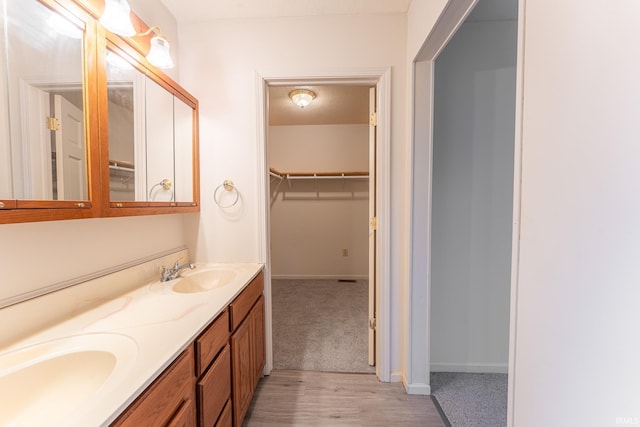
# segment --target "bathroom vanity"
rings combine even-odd
[[[220,427],[241,426],[264,367],[265,360],[264,337],[264,319],[263,274],[261,271],[229,305],[160,376],[112,425],[117,426],[195,426],[197,412],[197,426],[213,426]]]
[[[160,283],[158,272],[161,265],[173,265],[177,257],[186,256],[186,249],[98,279],[0,309],[0,321],[6,325],[16,325],[15,330],[0,342],[0,398],[3,402],[0,424],[38,425],[191,426],[241,426],[265,364],[263,273],[261,264],[204,264],[174,280]]]

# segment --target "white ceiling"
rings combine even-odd
[[[339,124],[367,124],[369,113],[369,87],[365,86],[337,85],[323,85],[321,86],[273,86],[269,88],[269,124],[274,126],[283,125],[310,125]],[[294,104],[288,96],[289,92],[298,88],[310,89],[316,93],[316,97],[308,107],[301,108]]]
[[[179,23],[204,22],[219,19],[279,17],[292,16],[333,15],[346,14],[373,14],[406,13],[412,0],[160,0],[175,17]]]
[[[299,16],[407,13],[412,0],[160,0],[174,16],[179,24],[184,24],[222,19],[253,18],[269,18]],[[343,124],[361,124],[368,123],[368,88],[363,86],[351,86],[335,85],[333,86],[297,86],[314,90],[318,95],[311,105],[303,109],[294,105],[288,97],[288,93],[296,87],[270,87],[269,119],[270,125]],[[517,19],[517,0],[479,0],[478,5],[466,20],[475,21]]]

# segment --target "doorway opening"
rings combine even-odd
[[[269,165],[271,284],[273,335],[273,364],[275,369],[347,372],[375,372],[373,323],[375,295],[375,239],[368,239],[376,234],[369,221],[375,216],[375,121],[375,88],[368,85],[309,85],[273,86],[268,88],[268,117],[267,150]],[[311,97],[304,106],[295,105],[291,96],[302,91]]]
[[[363,273],[360,267],[334,274],[329,278],[345,289],[356,286],[360,280],[368,288],[369,277],[374,278],[375,300],[372,305],[372,317],[368,313],[362,318],[361,333],[354,333],[368,341],[367,332],[371,325],[375,330],[375,343],[365,345],[365,351],[371,350],[371,357],[375,357],[375,368],[369,368],[368,354],[364,354],[364,369],[368,372],[374,371],[381,381],[391,380],[389,333],[390,292],[389,287],[389,217],[390,115],[390,68],[362,70],[332,75],[309,75],[298,77],[259,77],[259,110],[260,128],[258,154],[264,160],[263,169],[259,173],[264,190],[264,210],[260,218],[263,256],[265,260],[266,332],[267,362],[265,368],[267,375],[275,366],[275,342],[277,330],[275,308],[277,293],[277,280],[304,280],[306,273],[299,271],[291,275],[299,278],[289,278],[287,272],[278,273],[282,259],[292,268],[290,259],[303,251],[283,240],[285,251],[278,255],[271,215],[280,216],[278,203],[285,202],[302,206],[326,198],[331,203],[367,204],[368,193],[375,194],[374,204],[377,227],[372,239],[376,246],[372,273]],[[338,89],[360,89],[368,92],[371,87],[376,87],[373,104],[378,107],[375,131],[377,142],[373,170],[378,174],[372,179],[358,173],[370,171],[368,166],[369,154],[364,159],[364,167],[349,167],[332,164],[330,172],[307,164],[308,169],[292,169],[299,166],[281,164],[280,169],[272,162],[270,128],[270,117],[276,110],[274,106],[275,99],[269,95],[271,90],[285,92],[283,100],[291,105],[288,95],[291,88],[329,88],[334,86]],[[337,252],[338,262],[362,256],[363,249],[354,249],[343,243],[338,243],[330,255],[335,257]],[[363,221],[357,234],[352,226],[349,232],[365,237],[369,234],[370,220],[367,207],[359,216]],[[314,242],[305,238],[317,231],[311,222],[305,231],[298,232],[296,239],[302,238],[305,249],[315,250]],[[351,340],[352,334],[346,330],[346,323],[338,320],[333,327]],[[289,232],[293,219],[274,218]],[[305,125],[291,125],[284,133],[300,132]],[[308,150],[299,156],[304,160],[317,160]],[[321,173],[340,172],[340,177],[320,178]],[[340,228],[345,217],[341,220],[333,219],[333,228]],[[329,349],[335,344],[330,340],[318,344]],[[298,137],[299,142],[316,134],[312,132]],[[369,181],[376,185],[373,191],[368,190]],[[307,313],[307,320],[313,322],[315,317]],[[347,216],[347,222],[357,220]],[[300,268],[300,264],[293,262],[295,268]],[[275,280],[272,284],[272,270]],[[365,291],[367,300],[370,293]],[[367,269],[370,263],[364,262]],[[340,299],[348,300],[348,296]]]
[[[413,269],[413,288],[428,296],[429,310],[425,321],[429,330],[425,351],[427,387],[439,402],[452,424],[465,424],[472,407],[484,407],[481,423],[488,425],[506,425],[510,342],[513,242],[518,231],[514,215],[514,183],[518,168],[516,161],[516,80],[518,32],[518,0],[453,1],[433,33],[438,36],[428,40],[415,64],[416,78],[416,116],[428,116],[428,124],[414,123],[414,150],[422,155],[414,157],[414,221],[423,221],[427,226],[417,229],[426,239],[414,239],[414,254],[426,254],[426,267]],[[416,186],[418,180],[428,183],[427,191],[421,194]],[[423,278],[427,288],[419,288],[419,278]]]

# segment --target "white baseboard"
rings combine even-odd
[[[368,275],[300,275],[276,274],[272,273],[271,278],[274,279],[296,279],[298,280],[315,279],[340,280],[341,279],[353,280],[368,279]]]
[[[432,372],[453,372],[476,373],[508,373],[508,364],[490,363],[467,363],[463,364],[447,363],[431,363],[430,368]]]
[[[404,387],[407,394],[414,395],[431,395],[431,389],[429,384],[419,383],[415,383],[409,384],[405,376],[402,374],[402,383]]]
[[[393,372],[392,372],[390,376],[390,382],[395,383],[404,381],[403,380],[403,376],[401,372],[397,371]]]

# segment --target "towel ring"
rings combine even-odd
[[[239,200],[239,193],[232,180],[224,180],[222,184],[217,187],[214,192],[214,200],[219,207],[224,208],[229,208],[235,206]],[[221,204],[219,197],[219,190],[223,189],[228,192],[235,191],[235,197],[231,203],[227,205]]]
[[[148,197],[150,201],[154,201],[155,199],[152,195],[154,189],[159,186],[163,188],[161,189],[165,191],[170,191],[171,195],[170,201],[173,202],[174,198],[174,193],[171,187],[172,187],[172,181],[166,178],[164,179],[158,183],[154,184],[149,191],[149,193]]]

